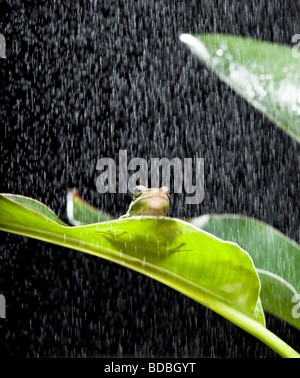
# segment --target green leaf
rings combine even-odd
[[[164,272],[164,276],[168,276],[170,281],[183,280],[197,287],[205,293],[209,293],[252,317],[259,297],[260,283],[252,262],[247,253],[234,244],[230,243],[224,243],[216,238],[184,222],[167,218],[145,217],[138,217],[99,223],[91,225],[74,227],[62,226],[55,221],[29,207],[36,201],[24,199],[22,205],[11,197],[0,195],[0,223],[1,229],[64,245],[89,252],[119,263],[147,271],[151,275],[153,271]],[[199,242],[203,246],[199,252]]]
[[[300,274],[300,246],[296,243],[269,225],[254,219],[238,215],[206,215],[188,220],[192,224],[224,240],[229,240],[235,242],[250,254],[258,271],[261,283],[261,296],[263,308],[270,313],[286,321],[300,330],[300,319],[293,317],[292,309],[295,304],[292,300],[293,296],[300,292],[299,281],[297,278]],[[85,204],[83,214],[81,214],[80,219],[82,225],[92,223],[98,210],[83,201],[76,192],[75,197]],[[73,195],[68,195],[68,201],[73,201]],[[100,211],[99,218],[103,215]]]
[[[34,199],[20,195],[8,194],[1,194],[4,196],[8,199],[10,199],[15,202],[26,207],[39,214],[44,216],[49,219],[61,225],[66,226],[68,225],[60,219],[56,215],[50,208],[38,201]],[[12,222],[15,218],[15,221],[17,221],[16,217],[13,213],[12,216],[11,220]],[[2,211],[1,207],[0,209],[0,213]]]
[[[0,195],[0,230],[15,233],[82,251],[114,262],[137,271],[155,279],[179,291],[215,311],[264,342],[281,355],[287,357],[299,357],[298,353],[276,336],[265,328],[263,313],[261,308],[259,295],[260,289],[260,282],[252,261],[248,254],[234,243],[225,242],[185,222],[176,219],[149,217],[136,217],[120,220],[116,220],[84,226],[71,227],[63,225],[47,217],[46,213],[39,213],[30,207],[33,201],[28,199],[26,205],[6,195]]]
[[[252,105],[259,110],[291,136],[300,144],[300,72],[299,68],[300,60],[294,58],[292,48],[287,46],[254,39],[231,35],[216,34],[198,35],[182,34],[180,38],[208,69],[212,70],[216,75]]]
[[[96,208],[90,205],[86,202],[82,200],[82,198],[78,194],[77,189],[73,189],[68,192],[67,198],[67,213],[68,219],[71,224],[76,226],[97,223],[112,220],[116,218],[108,214],[99,210]]]
[[[192,224],[225,240],[229,240],[238,244],[248,252],[252,258],[259,274],[262,286],[261,297],[263,309],[281,318],[298,329],[300,329],[300,319],[293,316],[292,310],[295,304],[291,299],[298,293],[300,293],[300,246],[295,242],[271,226],[263,222],[248,217],[237,215],[226,214],[222,215],[206,215],[191,220]]]

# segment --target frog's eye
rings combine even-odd
[[[133,193],[135,197],[139,196],[141,193],[141,187],[140,186],[136,186],[133,190]]]
[[[172,196],[170,194],[170,189],[168,187],[164,186],[161,188],[162,191],[168,195],[168,197]]]

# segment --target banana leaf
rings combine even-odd
[[[109,221],[82,226],[66,226],[57,221],[53,216],[53,212],[42,205],[37,207],[36,201],[18,196],[1,194],[0,199],[0,230],[30,237],[82,251],[114,262],[137,271],[155,279],[188,296],[218,313],[264,342],[281,355],[285,357],[296,357],[300,355],[265,327],[265,321],[260,299],[260,281],[252,260],[247,252],[234,243],[224,241],[183,221],[166,217],[134,217],[126,219]]]
[[[183,34],[179,37],[205,66],[213,72],[224,82],[293,138],[300,144],[300,72],[299,68],[300,60],[295,58],[292,47],[279,44],[234,35],[214,34],[199,35]]]
[[[225,240],[229,240],[235,242],[248,251],[253,260],[258,272],[262,286],[260,294],[264,310],[284,320],[295,327],[300,331],[300,317],[293,316],[293,308],[295,305],[292,298],[300,292],[300,245],[286,236],[273,227],[265,223],[249,217],[239,215],[227,214],[218,215],[214,214],[206,215],[190,220],[192,224]]]

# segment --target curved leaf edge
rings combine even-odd
[[[130,220],[153,219],[161,218],[184,224],[193,229],[198,233],[202,233],[214,239],[223,244],[228,244],[233,246],[245,254],[251,263],[251,268],[255,273],[259,287],[257,296],[256,305],[253,309],[252,315],[249,312],[244,314],[248,316],[253,316],[256,320],[261,322],[265,327],[265,319],[259,298],[259,294],[261,286],[258,274],[252,259],[248,252],[241,248],[237,243],[229,241],[225,241],[210,233],[180,219],[165,217],[138,216],[136,217],[131,217]],[[21,235],[64,246],[69,247],[88,253],[92,250],[88,249],[78,249],[76,245],[70,245],[70,243],[57,243],[53,242],[53,238],[47,238],[47,232],[33,229],[33,233],[28,233],[24,230],[18,231],[18,228],[14,227],[13,223],[7,228],[0,223],[0,230],[11,232]],[[47,218],[44,213],[40,213],[33,209],[21,203],[14,201],[12,197],[0,193],[0,198],[2,197],[14,203],[18,206],[36,214],[37,215],[48,222],[53,222],[56,226],[65,230],[65,231],[80,230],[85,230],[93,227],[99,224],[99,222],[86,225],[70,226],[59,223],[52,219]],[[111,252],[111,250],[109,255],[103,254],[97,249],[97,252],[91,254],[123,265],[120,261],[120,254],[115,254],[118,257],[114,260],[112,260],[111,255],[115,253]],[[114,219],[110,221],[100,222],[101,225],[113,223],[122,223],[127,221],[127,219]],[[140,260],[128,255],[122,253],[122,258],[131,261],[140,262]],[[194,285],[198,290],[200,289],[208,294],[217,298],[217,294],[209,292],[204,288]],[[192,283],[179,276],[172,272],[168,272],[168,276],[175,276],[183,282],[187,282]],[[163,269],[151,264],[151,268],[159,271],[162,275],[167,272]],[[226,302],[228,306],[233,306],[224,299],[219,297],[219,301]],[[40,202],[28,197],[20,196],[27,200],[31,200],[35,202]],[[136,271],[135,267],[130,264],[125,266]],[[56,215],[51,209],[44,205],[52,214]],[[143,262],[143,266],[150,265],[149,263]],[[58,233],[55,237],[62,237]],[[37,237],[38,233],[42,236]],[[239,308],[236,310],[242,312]],[[141,273],[148,274],[145,272],[139,272]],[[93,245],[90,246],[93,250]]]
[[[228,220],[232,219],[238,221],[252,222],[252,226],[266,228],[268,232],[271,231],[273,235],[280,238],[295,248],[300,250],[300,246],[294,241],[269,224],[268,224],[253,217],[239,214],[208,214],[193,218],[186,218],[185,221],[201,229],[204,225],[204,230],[215,236],[215,233],[209,229],[205,229],[205,225],[209,222],[210,219],[217,220]],[[290,312],[287,313],[279,304],[276,307],[265,292],[269,292],[269,286],[264,284],[266,275],[268,273],[263,274],[261,269],[257,265],[257,271],[259,271],[259,276],[261,283],[261,288],[260,295],[264,310],[277,317],[285,321],[300,331],[300,325],[298,320],[291,316]],[[80,200],[84,207],[84,212],[81,217],[76,219],[77,224],[82,225],[87,224],[91,224],[95,217],[94,215],[99,211],[97,208],[91,206],[80,197],[77,191],[70,190],[67,199],[67,204],[69,201],[71,206],[77,207]],[[292,286],[289,282],[283,279],[280,275],[274,273],[263,268],[264,272],[269,272],[268,276],[272,278],[275,284],[285,285],[289,290]],[[246,247],[245,249],[250,255],[252,259],[251,251],[248,252]],[[102,218],[102,212],[100,212],[99,218]],[[257,311],[263,314],[263,309]],[[257,301],[257,308],[261,304]],[[295,288],[293,287],[292,293],[294,294]],[[239,246],[241,244],[237,241],[235,240]],[[77,211],[77,216],[81,213]],[[230,240],[222,238],[222,240]]]
[[[20,235],[25,236],[70,248],[106,259],[146,275],[178,291],[205,306],[209,308],[241,328],[248,332],[267,345],[276,352],[283,357],[296,358],[300,358],[299,354],[281,339],[266,328],[256,320],[230,306],[223,301],[218,301],[217,298],[208,298],[206,292],[199,293],[199,287],[197,287],[197,295],[191,290],[188,291],[177,284],[170,282],[156,270],[154,274],[145,270],[145,266],[139,267],[132,264],[132,257],[127,261],[123,261],[112,255],[108,256],[104,254],[90,250],[79,245],[72,245],[64,240],[54,240],[46,235],[38,235],[35,233],[27,232],[23,230],[15,229],[12,224],[7,228],[0,222],[0,230],[13,233]],[[12,202],[33,212],[46,219],[46,221],[55,223],[58,227],[66,230],[80,227],[84,229],[84,226],[71,227],[62,225],[31,209],[14,201],[3,194],[0,194],[0,197],[4,198]],[[63,239],[60,235],[60,239]]]

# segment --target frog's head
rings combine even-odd
[[[140,185],[135,187],[133,193],[133,199],[130,205],[128,212],[128,216],[139,216],[143,215],[150,216],[166,216],[167,211],[169,207],[170,191],[168,187],[164,186],[160,188],[147,188],[144,186]]]

